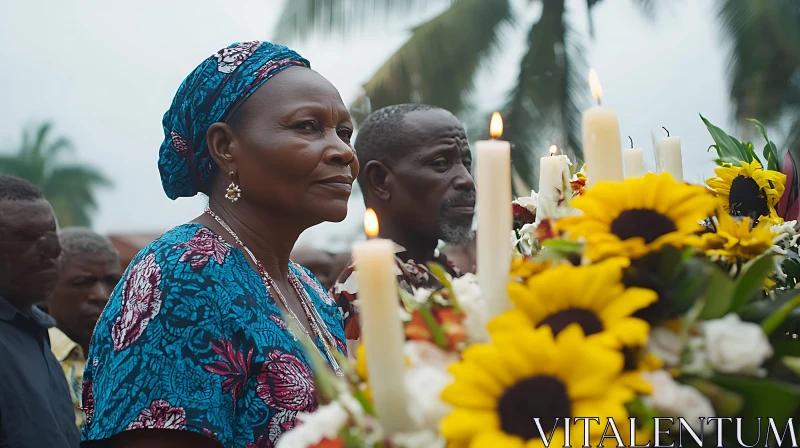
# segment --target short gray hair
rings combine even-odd
[[[119,260],[119,253],[115,247],[109,239],[87,228],[77,227],[70,227],[58,230],[58,236],[62,251],[60,261],[63,265],[70,257],[89,253],[100,255],[106,257],[110,260]]]

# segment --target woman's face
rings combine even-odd
[[[230,122],[233,132],[229,147],[243,199],[272,211],[300,218],[309,226],[324,221],[340,221],[345,218],[353,181],[358,175],[359,165],[350,142],[353,131],[353,123],[337,89],[323,77],[310,69],[299,67],[291,67],[279,73],[256,90],[233,115]],[[226,173],[219,173],[227,179]]]

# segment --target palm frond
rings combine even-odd
[[[456,0],[286,0],[280,16],[276,24],[273,39],[278,42],[286,43],[297,40],[304,40],[312,35],[346,37],[357,31],[363,31],[369,28],[375,29],[389,25],[395,21],[397,17],[422,16],[434,8],[451,4]]]
[[[551,144],[555,144],[574,161],[581,158],[580,125],[581,98],[586,95],[585,82],[581,69],[584,65],[580,45],[567,42],[568,30],[564,22],[565,11],[563,2],[545,2],[540,20],[531,27],[527,40],[528,50],[522,59],[518,78],[505,109],[506,132],[503,137],[513,142],[512,157],[515,169],[523,180],[530,185],[537,185],[536,161],[538,155],[543,155]]]
[[[719,0],[718,5],[718,15],[723,35],[730,43],[728,76],[731,91],[730,95],[736,106],[735,116],[739,119],[756,117],[763,122],[770,123],[780,116],[785,107],[787,88],[800,70],[800,4],[794,0],[777,0],[766,2],[754,2],[750,0]]]
[[[376,110],[389,105],[410,102],[426,103],[442,107],[457,115],[465,108],[467,95],[471,92],[477,70],[499,41],[499,28],[511,18],[509,0],[459,0],[443,13],[414,29],[411,38],[392,56],[383,65],[364,86],[365,95],[370,99],[372,109]]]

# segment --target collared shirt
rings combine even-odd
[[[64,333],[56,327],[49,328],[49,335],[51,343],[51,349],[56,358],[60,363],[67,381],[75,413],[75,422],[77,427],[81,429],[85,421],[85,415],[81,408],[81,402],[83,374],[86,363],[86,358],[80,345],[73,341]]]
[[[360,325],[354,303],[357,299],[358,288],[354,260],[351,260],[330,291],[336,301],[344,320],[346,336],[349,341],[359,340],[360,336]],[[400,288],[414,296],[417,288],[424,288],[434,290],[442,288],[442,284],[430,271],[426,264],[416,262],[405,255],[405,248],[395,243],[395,271]],[[437,249],[434,253],[433,262],[442,266],[449,275],[455,278],[460,277],[464,274]]]
[[[34,306],[30,313],[23,313],[0,296],[0,374],[0,447],[21,448],[77,448],[79,443],[79,431],[75,425],[73,407],[65,378],[60,365],[51,351],[47,328],[55,327],[55,320]]]

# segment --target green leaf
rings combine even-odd
[[[705,294],[705,305],[700,315],[701,320],[716,319],[725,316],[730,310],[734,298],[735,284],[728,274],[716,265],[708,265],[708,270],[710,275],[708,281],[708,287]]]
[[[763,168],[770,170],[778,170],[777,162],[778,158],[778,151],[776,145],[768,138],[765,126],[759,121],[755,119],[749,118],[747,120],[753,123],[764,138],[766,142],[763,152],[767,165]]]
[[[460,308],[455,292],[452,287],[452,284],[449,279],[444,268],[440,264],[433,262],[428,262],[427,265],[432,274],[438,279],[447,291],[449,296],[449,301],[454,311],[459,312]]]
[[[762,327],[767,335],[773,334],[787,319],[792,311],[800,307],[800,295],[798,295],[781,306],[767,317],[761,324]]]
[[[738,165],[738,161],[748,161],[748,155],[738,143],[738,142],[721,129],[718,127],[712,124],[701,114],[700,116],[718,147],[718,152],[721,159],[731,159],[737,162],[731,162]]]
[[[755,298],[762,289],[765,280],[774,270],[774,260],[772,255],[766,255],[759,258],[752,260],[742,267],[742,271],[737,278],[734,295],[730,311],[737,312]]]
[[[782,358],[782,363],[795,373],[796,375],[800,376],[800,357],[791,357],[787,356]]]
[[[433,342],[440,347],[444,349],[448,349],[447,341],[443,330],[436,320],[431,311],[428,307],[420,307],[418,310],[429,329],[431,331]]]
[[[800,385],[766,379],[726,375],[720,375],[712,378],[713,382],[723,388],[739,394],[744,398],[745,404],[741,414],[742,419],[742,440],[751,443],[759,438],[758,418],[770,417],[774,419],[776,426],[781,429],[785,426],[788,420],[797,410],[800,405]]]

